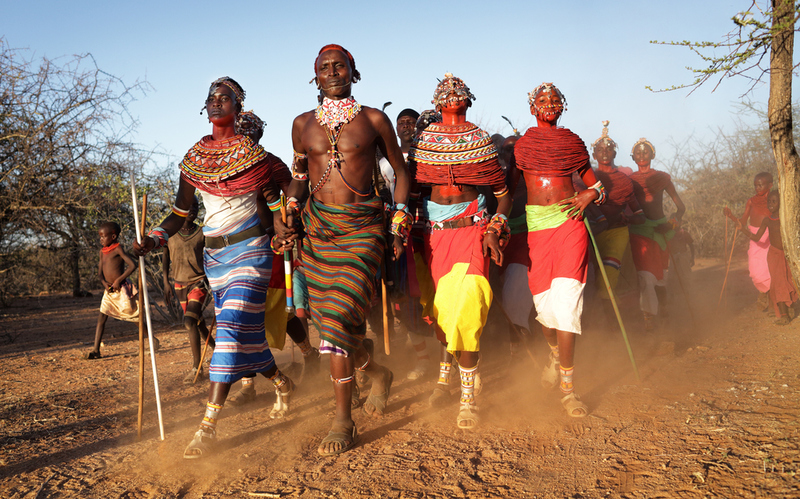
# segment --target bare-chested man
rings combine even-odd
[[[631,249],[639,280],[640,294],[640,307],[643,312],[646,330],[653,330],[656,316],[664,314],[666,303],[666,271],[669,265],[668,241],[675,235],[674,227],[678,226],[668,221],[663,208],[663,195],[666,191],[676,205],[675,224],[680,224],[685,207],[677,192],[669,174],[651,168],[651,162],[655,157],[655,147],[643,137],[632,148],[632,158],[639,168],[630,177],[634,184],[634,192],[647,220],[643,224],[630,226]]]
[[[574,392],[573,381],[575,337],[581,333],[581,317],[588,262],[588,234],[583,222],[583,213],[592,201],[599,204],[605,200],[606,192],[590,167],[588,152],[582,140],[568,129],[556,125],[567,105],[562,93],[551,83],[544,83],[529,93],[530,110],[537,120],[537,127],[532,127],[518,140],[514,150],[515,166],[523,172],[527,188],[527,204],[526,209],[531,265],[529,272],[529,284],[543,333],[551,349],[550,361],[542,376],[542,385],[554,388],[559,385],[564,396],[561,401],[570,417],[585,417],[589,409]],[[577,173],[589,188],[576,193],[572,178],[572,173]],[[515,170],[512,189],[520,173]]]
[[[302,215],[307,237],[302,249],[307,281],[312,319],[321,337],[320,352],[331,354],[331,372],[336,402],[336,415],[331,429],[318,448],[319,455],[327,456],[339,454],[351,448],[357,439],[355,424],[351,417],[351,392],[355,369],[363,371],[372,379],[371,392],[364,406],[365,413],[380,416],[385,410],[393,378],[392,372],[372,361],[362,343],[366,330],[366,315],[373,292],[374,280],[384,254],[383,201],[375,196],[372,183],[377,148],[389,161],[395,173],[395,210],[392,217],[393,251],[395,259],[403,253],[403,236],[407,233],[410,220],[406,207],[409,185],[409,177],[391,122],[384,113],[357,103],[351,95],[351,86],[361,78],[352,55],[340,45],[327,45],[321,49],[315,62],[315,80],[324,100],[316,109],[302,114],[293,121],[292,138],[295,155],[292,168],[293,180],[289,190],[289,228],[298,212],[297,199],[310,190],[310,197]],[[297,235],[281,226],[281,238],[290,244]]]

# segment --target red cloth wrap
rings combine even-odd
[[[541,176],[569,176],[589,165],[589,155],[585,145],[580,137],[566,128],[556,127],[531,127],[516,143],[514,149],[514,157],[517,168],[526,173]]]
[[[436,123],[430,125],[414,139],[408,158],[411,169],[418,183],[437,185],[490,185],[495,193],[505,189],[505,176],[498,161],[498,154],[489,135],[474,124],[467,122],[459,125],[447,125]]]
[[[274,170],[280,167],[288,168],[279,158],[267,152],[248,137],[237,135],[233,138],[216,141],[210,136],[205,136],[188,151],[180,165],[181,177],[198,189],[219,196],[231,196],[251,192],[269,183]]]
[[[607,206],[611,205],[615,206],[624,207],[634,198],[634,190],[633,183],[628,176],[616,169],[609,173],[595,168],[594,172],[596,177],[604,186],[608,197],[604,205]]]
[[[771,280],[769,292],[770,300],[773,305],[777,317],[781,317],[777,304],[783,303],[790,307],[796,300],[798,296],[786,261],[785,252],[770,245],[767,255],[767,262],[770,274]]]
[[[629,177],[633,184],[634,191],[638,199],[644,199],[646,203],[654,200],[654,194],[662,192],[667,187],[671,184],[671,176],[665,172],[652,169],[646,172],[636,171]]]

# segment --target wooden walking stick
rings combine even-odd
[[[727,264],[725,276],[720,294],[718,301],[718,307],[721,303],[722,299],[726,286],[728,277],[729,270],[731,265],[732,257],[735,245],[736,238],[738,234],[738,230],[736,230],[732,239],[732,243],[731,247],[730,254]]]
[[[295,313],[295,308],[293,302],[292,261],[292,253],[291,249],[285,249],[283,257],[284,259],[285,286],[286,298],[286,306],[285,308],[287,313]],[[282,194],[280,197],[280,208],[282,220],[285,226],[287,222],[286,203],[286,197]]]
[[[622,334],[637,382],[641,380],[624,324],[608,277],[595,239],[587,219],[584,215],[584,222],[592,242],[599,267],[602,276],[614,311]]]
[[[141,440],[142,432],[143,416],[144,394],[144,342],[145,318],[143,313],[144,303],[144,296],[141,290],[143,286],[142,273],[138,272],[138,284],[139,294],[138,299],[139,321],[139,381],[137,431],[137,438]],[[145,192],[143,196],[142,209],[142,216],[141,227],[135,228],[143,238],[145,230],[147,207],[147,193]]]
[[[386,356],[390,355],[390,345],[389,322],[388,310],[389,302],[386,282],[388,270],[388,264],[387,260],[388,256],[391,251],[388,236],[386,239],[387,247],[387,251],[384,252],[384,256],[382,268],[381,282],[382,298],[382,312],[384,335],[384,348]],[[378,179],[377,160],[373,169],[373,175],[374,179],[373,183],[376,196],[380,199],[380,195],[378,191]],[[382,224],[385,230],[387,229],[386,222],[386,213],[381,202],[381,212]]]
[[[201,355],[197,370],[194,378],[192,384],[195,384],[201,371],[203,363],[207,350],[209,342],[213,332],[216,327],[216,317],[214,317],[211,323],[208,328],[208,333]]]
[[[146,318],[150,351],[150,355],[152,368],[159,426],[161,440],[165,439],[159,387],[154,347],[152,322],[151,318],[147,286],[145,264],[144,256],[139,256],[140,276],[142,282],[142,286],[139,291],[143,293],[144,307]],[[131,171],[131,187],[135,224],[138,230],[139,224],[139,218],[134,173]],[[137,242],[141,245],[143,238],[141,233],[136,229]]]

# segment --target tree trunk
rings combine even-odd
[[[772,146],[779,174],[781,232],[788,263],[796,283],[800,277],[800,160],[794,145],[792,123],[792,81],[794,26],[794,0],[772,0],[773,12],[773,35],[770,56],[770,93],[768,107],[769,126]]]

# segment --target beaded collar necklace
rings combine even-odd
[[[119,246],[119,243],[115,243],[108,246],[104,247],[101,248],[101,251],[105,254],[112,252],[115,249]]]
[[[332,100],[325,97],[322,102],[316,109],[315,115],[316,119],[326,132],[331,148],[327,151],[329,156],[327,168],[316,185],[311,188],[311,194],[318,192],[328,181],[332,169],[336,169],[346,187],[356,194],[363,196],[370,195],[371,190],[359,191],[349,184],[341,173],[341,164],[345,159],[338,149],[338,141],[345,125],[353,120],[361,112],[361,106],[352,96],[341,100]]]

